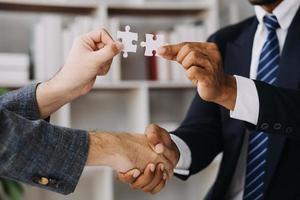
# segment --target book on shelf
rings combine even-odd
[[[95,30],[99,30],[99,28],[103,26],[101,17],[97,16],[93,17],[87,16],[83,16],[75,17],[72,22],[65,26],[64,21],[62,16],[56,15],[42,15],[40,18],[38,23],[34,26],[33,30],[33,34],[32,49],[34,69],[35,79],[39,81],[43,81],[48,79],[52,77],[63,65],[72,47],[74,40],[81,35],[89,32]],[[97,82],[103,82],[120,81],[120,58],[115,58],[110,71],[106,76],[102,76],[97,78]],[[115,32],[119,29],[119,19],[112,19],[109,28]]]
[[[30,59],[28,54],[16,53],[0,53],[0,69],[1,71],[6,70],[25,71],[29,71]]]
[[[25,82],[29,80],[29,72],[30,60],[29,55],[20,53],[0,53],[0,80],[5,81],[5,83]]]
[[[74,40],[77,37],[92,30],[99,30],[99,27],[103,27],[103,19],[98,15],[93,17],[89,16],[83,16],[75,17],[72,22],[66,25],[63,16],[51,14],[41,16],[38,23],[34,27],[33,32],[34,34],[32,48],[35,79],[39,81],[43,81],[50,78],[62,67],[71,48]],[[148,69],[148,80],[157,80],[163,82],[173,81],[176,82],[189,82],[181,65],[173,61],[172,63],[157,56],[155,57],[145,58]],[[187,42],[204,41],[206,37],[206,26],[200,23],[182,23],[174,26],[172,30],[157,30],[156,33],[159,34],[164,35],[166,39],[165,43],[175,44],[173,43]],[[109,82],[117,82],[121,80],[121,56],[117,55],[114,59],[109,72],[107,75],[98,77],[96,83]],[[121,17],[112,17],[108,19],[107,28],[115,39],[117,31],[121,29]]]
[[[20,83],[25,83],[29,81],[29,73],[28,71],[24,71],[6,70],[0,70],[0,80],[1,82],[5,80],[5,83],[10,84]]]
[[[148,63],[149,68],[149,80],[157,80],[161,82],[171,81],[176,82],[189,82],[189,81],[185,74],[185,71],[181,65],[174,61],[168,61],[158,56],[158,57],[146,59]],[[200,23],[201,24],[179,24],[174,26],[173,30],[169,31],[157,31],[156,34],[165,36],[165,44],[176,44],[182,42],[202,42],[206,40],[206,29],[204,25]],[[155,74],[155,76],[152,75]]]
[[[35,79],[39,81],[43,81],[48,79],[52,77],[59,69],[62,65],[62,20],[60,16],[56,15],[42,15],[40,18],[38,23],[34,26],[33,31],[33,43],[32,48],[34,71],[34,75]]]

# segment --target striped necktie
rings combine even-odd
[[[254,132],[249,135],[248,148],[247,161],[244,194],[243,200],[259,200],[264,199],[265,185],[265,177],[266,165],[268,146],[268,134],[264,132]],[[264,24],[268,31],[267,39],[263,46],[259,60],[259,63],[257,71],[257,77],[256,79],[270,84],[277,85],[277,76],[279,67],[280,55],[280,50],[279,43],[276,31],[280,26],[275,15],[270,16],[265,16],[263,20]]]

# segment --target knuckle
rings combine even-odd
[[[191,62],[191,60],[190,59],[186,59],[182,62],[182,66],[186,69],[190,66]]]
[[[147,127],[149,127],[149,131],[150,129],[151,131],[157,133],[155,132],[159,131],[160,128],[155,124],[151,124]]]
[[[110,45],[110,50],[113,54],[117,54],[119,51],[117,47],[115,46],[117,45]]]
[[[188,71],[187,69],[187,75],[189,79],[193,79],[194,78],[196,73],[197,73],[197,68],[195,66],[191,67]]]
[[[186,43],[184,46],[185,49],[188,50],[192,50],[192,48],[193,48],[191,43]]]
[[[198,71],[198,70],[196,66],[194,66],[190,68],[190,73],[193,74],[197,73]]]
[[[197,60],[198,56],[198,52],[196,51],[191,51],[190,55],[192,60],[195,60],[193,61]]]

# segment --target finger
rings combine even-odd
[[[155,152],[159,154],[163,153],[164,149],[164,146],[170,146],[171,144],[171,140],[170,136],[167,131],[158,126],[154,124],[148,125],[145,131],[148,142],[151,147]]]
[[[131,184],[132,183],[136,180],[136,178],[142,173],[137,169],[133,169],[125,173],[120,173],[119,171],[118,175],[118,179],[122,182]]]
[[[153,179],[154,178],[155,166],[155,165],[151,163],[147,165],[145,171],[144,169],[144,173],[137,178],[136,181],[131,184],[131,187],[134,189],[140,189],[144,187],[150,183]]]
[[[90,39],[95,43],[102,43],[106,44],[106,45],[114,42],[113,38],[110,35],[105,29],[102,29],[94,31],[88,33],[87,35],[89,39]]]
[[[203,68],[207,69],[211,68],[211,66],[210,61],[209,61],[207,56],[203,55],[201,52],[197,51],[192,51],[183,59],[182,64],[182,66],[186,69],[190,68],[192,66],[201,66]]]
[[[112,60],[110,60],[100,66],[99,69],[97,73],[98,76],[102,76],[107,74],[111,66],[112,62]]]
[[[108,62],[113,59],[113,57],[120,53],[121,49],[122,51],[123,45],[119,42],[113,42],[115,43],[108,44],[101,49],[97,51],[93,52],[95,56],[95,58],[99,60],[100,63],[104,63]]]
[[[168,160],[170,162],[167,164],[171,164],[173,169],[174,168],[175,168],[177,164],[178,160],[177,155],[174,149],[166,148],[164,148],[163,154],[164,158]]]
[[[98,49],[102,49],[105,45],[104,43],[97,43],[96,45]]]
[[[177,55],[176,60],[178,63],[182,64],[183,60],[193,49],[193,45],[190,43],[188,43],[184,45],[180,50]]]
[[[207,76],[207,72],[202,68],[197,66],[193,66],[191,67],[187,70],[186,71],[187,77],[191,80],[198,80],[195,82],[202,82],[204,81],[206,76]]]
[[[162,181],[150,192],[153,194],[157,194],[159,192],[165,187],[166,181],[162,180],[164,181]]]
[[[163,177],[164,171],[164,165],[161,163],[157,165],[157,168],[156,168],[154,177],[150,183],[142,188],[142,191],[147,192],[151,192],[163,179],[164,181]]]
[[[185,44],[186,43],[180,43],[178,44],[170,45],[166,45],[159,48],[158,50],[158,54],[164,58],[170,60],[175,60],[177,55],[180,50]]]

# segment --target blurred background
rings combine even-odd
[[[106,0],[0,0],[0,90],[1,94],[13,89],[17,89],[33,82],[39,82],[51,78],[62,65],[75,37],[88,31],[104,27],[115,37],[118,30],[125,30],[125,25],[130,25],[131,31],[139,33],[139,42],[144,41],[146,33],[160,34],[165,35],[165,43],[176,43],[184,41],[205,41],[209,35],[222,27],[239,21],[253,14],[253,7],[245,0]],[[170,131],[174,130],[182,120],[195,93],[195,89],[183,74],[181,68],[174,63],[169,63],[157,57],[143,57],[144,51],[143,47],[138,47],[137,54],[129,53],[129,58],[118,57],[114,60],[110,73],[105,77],[99,77],[94,88],[91,93],[61,108],[52,118],[52,123],[63,126],[91,130],[129,131],[143,133],[145,126],[150,123],[156,123]],[[219,155],[211,165],[203,171],[186,182],[173,178],[162,192],[154,196],[131,190],[128,186],[118,182],[114,173],[111,169],[103,167],[89,168],[85,169],[79,184],[74,194],[65,196],[0,179],[0,199],[17,200],[136,200],[201,200],[213,182],[217,172],[221,155]]]

